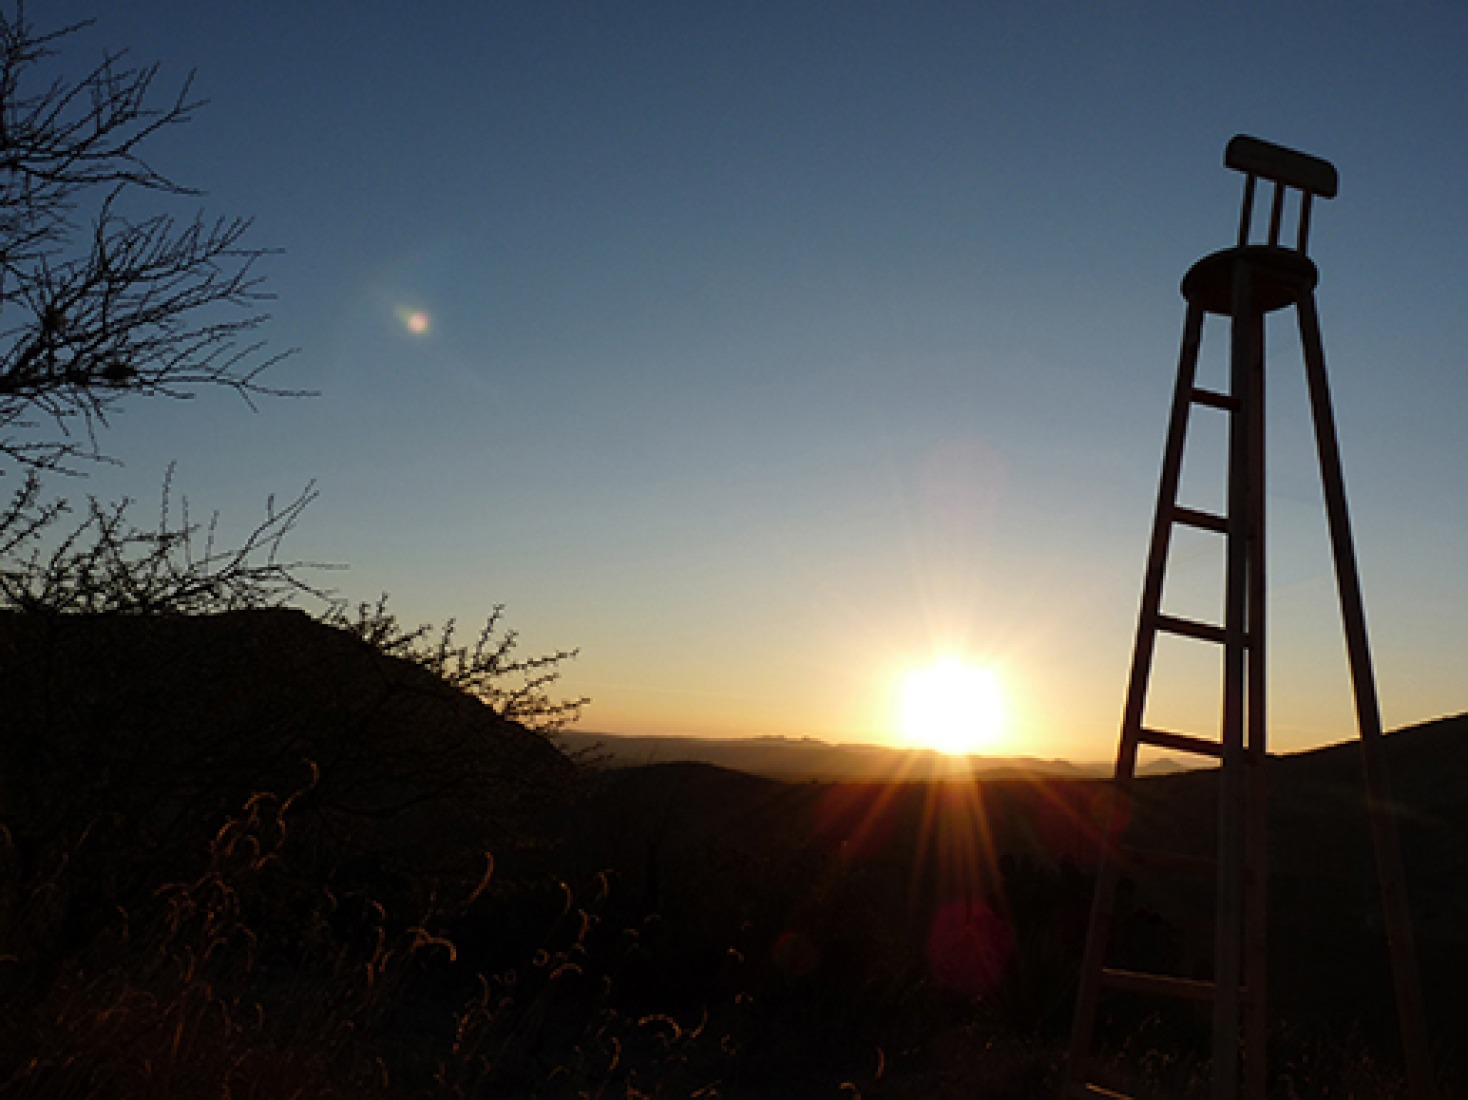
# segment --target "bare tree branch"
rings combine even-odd
[[[96,434],[127,395],[187,398],[208,387],[223,387],[245,398],[291,393],[266,385],[261,376],[285,355],[268,353],[253,333],[268,318],[257,264],[269,251],[246,245],[249,220],[147,210],[196,194],[153,167],[143,156],[151,138],[193,119],[203,103],[192,96],[190,77],[172,97],[158,94],[158,66],[133,66],[125,53],[109,53],[79,77],[48,75],[59,48],[86,23],[47,32],[36,31],[19,3],[13,13],[0,13],[0,455],[24,467],[71,469],[78,460],[103,458]]]

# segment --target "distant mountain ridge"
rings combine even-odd
[[[776,779],[855,780],[901,779],[918,780],[965,778],[1091,778],[1111,775],[1110,761],[1072,762],[1064,759],[1023,756],[950,756],[931,750],[895,748],[871,744],[833,743],[813,738],[770,736],[735,738],[611,734],[585,731],[566,731],[556,736],[559,745],[571,755],[588,754],[613,767],[632,767],[657,763],[698,762]],[[1161,759],[1144,766],[1142,774],[1169,774],[1183,769],[1175,761]]]

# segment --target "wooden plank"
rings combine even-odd
[[[1192,735],[1144,727],[1139,734],[1139,740],[1143,743],[1156,747],[1221,759],[1223,754],[1223,747],[1221,742]]]
[[[1209,1001],[1214,1000],[1215,982],[1111,968],[1104,968],[1101,974],[1103,982],[1110,989],[1153,996],[1166,996],[1190,1000]]]
[[[1327,199],[1336,197],[1338,189],[1338,173],[1330,161],[1245,135],[1236,135],[1227,144],[1224,162],[1226,167],[1254,176],[1262,177]]]
[[[1236,411],[1240,405],[1237,399],[1229,395],[1199,387],[1195,387],[1191,390],[1190,399],[1195,403],[1231,412]]]
[[[1133,1100],[1129,1095],[1113,1091],[1102,1086],[1090,1083],[1077,1084],[1071,1091],[1070,1096],[1076,1100],[1091,1100],[1095,1098],[1102,1100]]]
[[[1227,517],[1182,506],[1178,506],[1173,509],[1173,521],[1196,528],[1226,535],[1228,527]]]
[[[1227,633],[1223,627],[1171,615],[1159,614],[1156,618],[1156,625],[1159,630],[1200,640],[1224,644],[1227,640]]]

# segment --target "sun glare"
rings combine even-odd
[[[953,755],[981,752],[995,747],[1002,739],[1005,717],[1003,693],[993,670],[950,658],[908,674],[902,682],[899,719],[900,734],[909,744]]]

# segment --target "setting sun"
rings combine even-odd
[[[993,748],[1002,738],[1005,716],[1003,693],[993,670],[950,658],[908,674],[902,682],[899,718],[899,732],[908,743],[954,755],[978,752]]]

